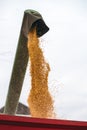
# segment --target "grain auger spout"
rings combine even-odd
[[[13,68],[10,82],[7,96],[6,101],[4,112],[5,114],[9,114],[12,115],[16,114],[17,107],[18,105],[21,92],[23,83],[26,70],[29,57],[27,45],[28,39],[28,34],[35,26],[36,30],[37,36],[40,37],[46,33],[49,29],[45,23],[40,13],[36,11],[32,10],[27,10],[24,12],[24,16],[23,20],[20,34],[19,38],[18,45],[15,58]]]

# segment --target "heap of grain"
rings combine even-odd
[[[48,89],[48,74],[50,70],[49,64],[47,63],[46,62],[44,58],[42,50],[41,51],[39,40],[36,34],[36,29],[34,29],[29,33],[28,38],[28,48],[30,60],[30,65],[31,81],[31,88],[30,93],[28,98],[28,102],[31,114],[32,117],[47,118],[52,118],[53,116],[53,101]]]

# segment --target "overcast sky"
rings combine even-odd
[[[54,0],[56,1],[48,0],[43,0],[45,1],[37,0],[31,0],[33,1],[25,0],[0,0],[0,74],[0,99],[1,99],[0,103],[0,107],[4,106],[6,98],[8,88],[11,75],[14,59],[18,42],[21,26],[23,18],[24,10],[28,9],[32,9],[37,11],[41,13],[46,23],[49,27],[50,28],[49,32],[44,35],[41,39],[45,57],[49,64],[50,64],[51,70],[50,74],[49,75],[49,87],[51,92],[54,97],[55,103],[55,110],[58,116],[58,119],[62,119],[81,120],[87,121],[87,66],[87,0]],[[20,103],[21,102],[27,105],[27,98],[30,88],[29,66],[28,65],[20,99]]]

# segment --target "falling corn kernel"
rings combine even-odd
[[[30,66],[31,82],[31,88],[28,98],[28,104],[30,109],[31,115],[32,117],[45,118],[49,118],[53,117],[54,113],[53,115],[53,101],[48,88],[48,76],[50,69],[48,62],[47,64],[46,62],[43,55],[42,48],[41,50],[39,40],[36,34],[36,28],[34,28],[30,33],[29,31],[28,40],[28,48],[30,60]]]

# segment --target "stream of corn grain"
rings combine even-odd
[[[53,106],[53,102],[52,97],[49,91],[48,84],[48,76],[50,69],[49,65],[45,60],[42,49],[40,48],[40,44],[39,39],[36,34],[36,28],[34,28],[30,33],[29,31],[28,40],[28,48],[29,54],[30,66],[31,82],[31,88],[28,98],[28,104],[30,109],[31,115],[32,117],[45,118],[52,118],[54,115],[53,108],[54,110]]]

